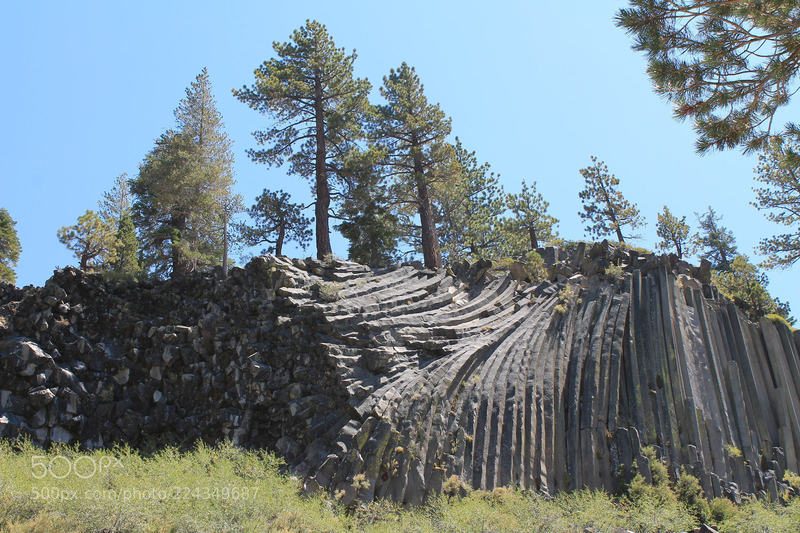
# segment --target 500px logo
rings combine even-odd
[[[82,479],[87,479],[110,468],[121,467],[122,463],[119,458],[108,456],[95,457],[83,456],[72,458],[60,455],[54,456],[31,456],[31,474],[36,479],[41,479],[48,476],[58,479],[63,479],[72,474]]]

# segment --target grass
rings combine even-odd
[[[776,313],[766,314],[764,317],[776,323],[781,323],[785,325],[792,332],[797,331],[797,329],[784,317]]]
[[[212,447],[200,445],[188,452],[168,448],[146,455],[126,447],[94,452],[80,452],[74,447],[59,446],[46,452],[28,443],[0,442],[0,532],[176,532],[234,531],[333,532],[355,531],[392,532],[529,531],[554,532],[611,531],[617,528],[639,531],[684,531],[698,523],[679,495],[672,495],[662,479],[659,486],[637,486],[618,499],[602,491],[584,490],[549,498],[527,491],[501,487],[492,491],[471,491],[457,478],[448,478],[446,485],[451,496],[438,496],[419,508],[404,509],[385,500],[346,508],[331,495],[300,496],[300,481],[281,472],[282,462],[270,453],[243,450],[228,444]],[[724,500],[712,502],[711,516],[718,519],[722,532],[800,531],[800,498],[783,505],[752,503],[737,507]],[[684,483],[683,492],[695,499],[697,486]],[[365,479],[353,479],[354,484],[363,484]]]
[[[326,302],[333,302],[339,299],[339,294],[343,287],[342,284],[333,282],[319,282],[314,285],[316,289],[320,299]]]

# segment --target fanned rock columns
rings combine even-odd
[[[568,251],[543,248],[548,280],[529,283],[519,267],[506,276],[484,261],[437,272],[410,265],[378,271],[350,262],[259,257],[224,280],[216,273],[194,274],[178,280],[149,284],[112,284],[72,269],[60,270],[43,288],[18,289],[0,285],[0,437],[27,435],[43,443],[77,440],[92,448],[121,440],[171,442],[229,439],[247,446],[266,446],[278,450],[304,479],[307,491],[329,489],[345,502],[383,498],[417,505],[454,475],[467,486],[486,489],[511,485],[549,493],[586,487],[614,489],[637,473],[651,476],[643,448],[651,445],[676,476],[682,467],[699,477],[707,496],[738,497],[743,491],[774,499],[786,487],[781,481],[785,470],[800,471],[800,337],[785,326],[763,319],[755,325],[708,284],[708,266],[693,267],[670,256],[645,255],[600,244],[588,249],[582,242]]]

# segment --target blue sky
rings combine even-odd
[[[307,182],[249,161],[244,150],[255,145],[250,134],[268,121],[233,98],[230,90],[252,82],[254,67],[273,55],[272,41],[283,41],[309,17],[325,23],[339,46],[357,50],[356,73],[378,86],[389,69],[405,61],[417,68],[429,98],[453,118],[453,133],[483,161],[488,161],[508,191],[518,191],[521,178],[535,180],[560,222],[559,232],[568,239],[584,238],[578,195],[582,182],[578,169],[588,165],[590,155],[599,156],[620,179],[622,192],[638,206],[649,223],[638,246],[654,246],[656,215],[665,204],[697,225],[693,214],[713,205],[736,236],[740,250],[756,258],[753,248],[761,238],[779,230],[751,205],[755,158],[734,151],[696,156],[691,124],[674,121],[670,105],[652,92],[643,57],[631,50],[629,37],[613,25],[613,15],[625,2],[597,1],[576,3],[439,1],[352,1],[256,2],[7,2],[0,23],[0,63],[4,81],[0,86],[0,204],[16,219],[23,250],[17,270],[19,284],[42,284],[56,267],[77,263],[56,237],[57,228],[71,224],[88,209],[95,209],[101,194],[122,171],[131,175],[163,130],[173,125],[172,112],[190,82],[205,65],[209,70],[219,107],[235,149],[237,188],[249,205],[263,188],[283,188],[304,202],[310,198]],[[800,313],[796,268],[770,272],[770,290]],[[338,235],[333,238],[334,253],[346,256],[346,242]],[[313,252],[290,248],[287,253],[306,256]]]

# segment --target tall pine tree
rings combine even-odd
[[[232,196],[233,177],[231,144],[224,130],[221,116],[216,107],[208,74],[205,67],[188,89],[175,111],[177,127],[164,133],[140,166],[139,175],[131,181],[131,189],[136,198],[133,206],[134,220],[139,230],[145,266],[156,276],[176,275],[205,266],[220,264],[223,259],[223,234],[220,230],[220,220],[224,215],[224,199]]]
[[[413,68],[404,63],[396,70],[392,69],[389,75],[384,77],[381,93],[388,103],[378,106],[379,117],[374,133],[387,154],[385,162],[389,175],[395,179],[396,196],[401,203],[414,208],[420,220],[419,235],[425,266],[429,268],[438,268],[442,266],[442,262],[433,209],[433,189],[438,183],[452,176],[453,148],[444,141],[451,131],[451,121],[440,108],[438,104],[429,104],[424,94],[424,88]],[[410,221],[405,226],[415,226]]]
[[[255,70],[255,83],[251,86],[232,91],[237,98],[259,112],[270,116],[274,122],[272,128],[254,133],[257,143],[267,148],[247,151],[254,161],[274,165],[281,165],[287,159],[290,164],[289,171],[310,180],[315,198],[315,213],[317,258],[323,259],[331,255],[329,220],[333,181],[339,176],[341,169],[338,163],[362,136],[362,122],[367,108],[370,85],[367,80],[354,78],[352,69],[357,53],[346,54],[343,48],[337,48],[325,26],[315,21],[307,21],[303,27],[293,32],[290,42],[272,44],[278,57],[266,61]]]

